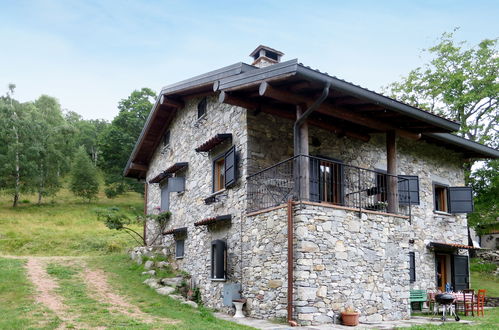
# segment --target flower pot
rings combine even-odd
[[[356,312],[341,312],[342,324],[348,326],[355,326],[359,324],[359,317],[360,313]]]

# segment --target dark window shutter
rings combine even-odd
[[[225,241],[221,240],[212,241],[211,270],[211,275],[212,279],[226,279],[226,245]]]
[[[459,255],[453,255],[453,280],[452,278],[453,283],[454,291],[460,291],[466,289],[470,286],[468,285],[469,281],[468,266],[468,257]]]
[[[449,213],[469,213],[473,212],[473,200],[472,191],[471,187],[448,187],[449,209]]]
[[[320,202],[320,161],[317,159],[309,158],[309,168],[310,196],[310,200],[314,202]],[[298,157],[296,163],[297,166],[300,166],[301,157]]]
[[[415,253],[413,252],[409,252],[409,268],[410,282],[414,282],[416,281],[416,277],[415,260]]]
[[[169,192],[168,185],[165,185],[161,187],[161,204],[160,209],[162,212],[165,211],[169,211]]]
[[[185,178],[183,177],[174,177],[168,179],[168,190],[171,192],[183,192],[185,189]]]
[[[399,195],[399,203],[402,205],[408,205],[410,200],[410,205],[419,205],[420,201],[419,194],[419,181],[418,176],[399,175],[398,189]],[[399,180],[404,179],[406,180]]]
[[[183,258],[184,256],[184,246],[185,240],[181,239],[180,240],[176,240],[176,258]]]
[[[229,149],[225,155],[225,188],[228,188],[232,186],[236,183],[237,179],[237,158],[235,146],[234,146]]]

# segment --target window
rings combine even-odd
[[[225,185],[225,157],[223,156],[214,161],[214,192],[220,191],[220,190],[224,189]]]
[[[226,280],[227,260],[227,252],[226,245],[225,241],[221,240],[213,240],[211,246],[212,244],[211,253],[211,280]]]
[[[206,97],[199,102],[197,107],[198,111],[198,119],[202,117],[206,114],[207,106],[207,101]]]
[[[399,186],[398,190],[399,194],[399,205],[408,205],[409,203],[412,205],[419,205],[420,201],[419,200],[419,180],[418,176],[400,175],[398,177],[398,182]]]
[[[324,161],[320,161],[320,177],[319,181],[320,189],[320,200],[326,202],[337,204],[342,204],[342,168],[341,164],[330,162]]]
[[[183,239],[176,239],[175,241],[176,245],[175,254],[176,259],[180,259],[184,257],[184,248],[185,240]]]
[[[409,252],[409,268],[410,282],[415,282],[416,280],[415,261],[415,252]]]
[[[448,212],[448,188],[447,186],[435,184],[434,187],[434,210],[437,211],[444,212]]]
[[[377,201],[380,202],[387,202],[387,193],[388,189],[387,184],[387,178],[388,180],[386,173],[378,172],[376,172],[376,179],[375,177],[376,183],[376,188],[375,192],[377,196]]]
[[[237,162],[235,146],[232,146],[227,152],[221,155],[214,159],[213,164],[213,192],[217,192],[230,187],[235,184],[237,177]]]
[[[170,130],[167,130],[164,135],[163,138],[163,146],[168,146],[170,143]]]
[[[161,212],[168,211],[169,211],[169,194],[170,192],[168,188],[168,184],[163,184],[161,187],[161,203],[160,210]]]

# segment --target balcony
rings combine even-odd
[[[247,177],[248,189],[248,212],[253,212],[277,206],[287,202],[288,200],[313,202],[358,210],[359,212],[370,211],[409,216],[411,215],[411,186],[408,179],[387,174],[380,171],[371,170],[349,165],[329,159],[324,158],[300,155],[285,160]]]

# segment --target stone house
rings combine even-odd
[[[384,96],[303,65],[296,60],[281,62],[282,52],[260,45],[251,55],[254,64],[237,63],[163,88],[155,104],[126,166],[125,175],[145,181],[145,212],[151,215],[168,209],[173,215],[162,233],[154,220],[149,221],[145,229],[149,244],[165,246],[178,266],[192,275],[192,284],[200,289],[206,306],[229,311],[233,299],[241,296],[247,299],[245,309],[248,315],[259,318],[286,318],[304,325],[330,323],[348,305],[361,312],[361,321],[395,320],[410,317],[409,290],[443,288],[448,282],[457,290],[468,287],[468,243],[466,213],[472,210],[472,192],[464,184],[463,161],[470,158],[498,158],[498,151],[453,135],[459,124]]]

